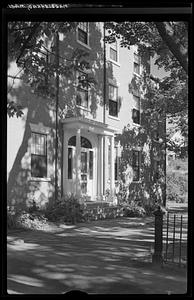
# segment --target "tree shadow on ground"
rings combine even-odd
[[[53,233],[38,231],[25,231],[10,233],[8,237],[8,290],[10,293],[39,294],[49,293],[54,294],[60,294],[72,289],[80,289],[90,293],[102,293],[109,294],[113,293],[140,294],[165,294],[170,291],[173,293],[186,293],[186,270],[166,267],[164,268],[155,268],[151,263],[151,257],[150,248],[153,244],[153,226],[149,225],[141,226],[136,230],[127,225],[127,220],[123,221],[116,220],[115,226],[110,222],[108,227],[108,221],[104,222],[94,222],[95,224],[80,224],[59,230]]]

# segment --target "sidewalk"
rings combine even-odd
[[[171,293],[180,294],[186,293],[186,269],[182,268],[165,266],[162,268],[154,268],[151,263],[151,248],[153,247],[154,235],[153,218],[121,218],[123,219],[96,221],[88,224],[78,224],[74,226],[61,226],[51,228],[53,232],[33,231],[21,231],[9,232],[8,237],[8,253],[7,257],[8,267],[8,278],[7,285],[9,294],[61,294],[74,289],[82,290],[92,294],[167,294]]]

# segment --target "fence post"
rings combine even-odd
[[[154,248],[154,252],[152,256],[152,263],[155,264],[161,264],[163,260],[162,252],[163,248],[163,216],[165,212],[162,210],[160,206],[159,205],[157,209],[154,213],[155,217],[155,239]]]

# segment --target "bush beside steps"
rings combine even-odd
[[[121,217],[144,217],[146,213],[143,207],[132,204],[114,206],[108,205],[104,203],[95,203],[95,205],[88,205],[83,201],[81,201],[75,197],[69,196],[68,198],[67,196],[57,201],[51,206],[44,211],[39,210],[39,208],[33,202],[33,206],[27,211],[23,211],[14,213],[8,210],[7,219],[7,223],[8,229],[14,229],[19,228],[28,229],[45,230],[49,230],[51,223],[56,226],[58,223],[73,224],[83,222],[87,222],[99,220],[109,219],[113,219]]]

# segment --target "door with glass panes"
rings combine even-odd
[[[93,150],[85,148],[81,148],[81,191],[82,195],[86,195],[92,196],[93,192]]]
[[[93,170],[94,158],[92,145],[90,141],[86,138],[82,136],[81,137],[81,183],[80,181],[81,187],[81,191],[82,195],[88,195],[92,197],[93,195],[94,189],[93,184],[94,186],[93,175]],[[72,165],[73,167],[72,160],[72,152],[71,148],[75,148],[76,146],[76,136],[72,136],[69,140],[68,143],[68,147],[69,147],[68,151],[70,152],[68,158],[68,179],[72,179]]]

